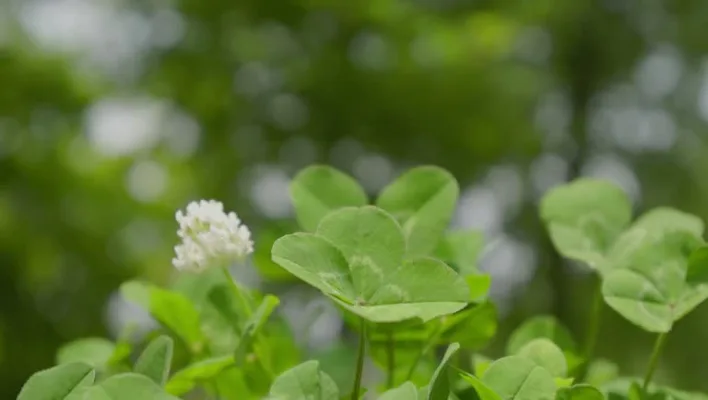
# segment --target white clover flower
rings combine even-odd
[[[230,261],[240,261],[253,252],[253,244],[250,230],[245,226],[234,212],[225,213],[223,203],[213,200],[201,200],[197,202],[191,202],[186,209],[186,214],[179,210],[176,214],[176,219],[179,224],[178,236],[183,240],[175,248],[176,256],[173,260],[173,265],[180,270],[200,272],[214,266],[223,266]]]

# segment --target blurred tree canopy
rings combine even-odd
[[[0,5],[0,398],[13,398],[29,374],[52,363],[57,346],[80,336],[116,334],[118,321],[126,318],[114,293],[121,281],[138,275],[161,282],[170,279],[175,210],[195,198],[219,198],[253,228],[260,248],[256,258],[266,259],[270,241],[293,220],[287,200],[287,179],[308,163],[329,163],[358,177],[373,194],[407,165],[433,163],[452,171],[465,189],[456,224],[483,230],[489,246],[482,264],[496,279],[494,292],[504,307],[502,326],[507,333],[526,315],[551,311],[578,333],[583,331],[588,279],[554,253],[537,218],[536,201],[548,187],[582,174],[614,179],[632,195],[637,211],[660,204],[674,206],[708,218],[708,182],[701,174],[708,169],[705,122],[708,117],[708,78],[704,55],[708,49],[704,34],[708,3],[696,0],[675,1],[597,0],[510,2],[483,0],[367,0],[352,2],[325,0],[248,1],[202,0],[13,0]],[[693,344],[708,332],[704,309],[675,328],[658,377],[689,389],[708,389],[697,363],[707,358],[708,350]],[[599,352],[619,356],[627,375],[646,361],[651,338],[607,311]]]

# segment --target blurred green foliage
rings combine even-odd
[[[137,44],[167,28],[179,31],[178,40],[138,46],[142,50],[114,60],[110,67],[88,60],[83,51],[66,51],[36,32],[42,21],[31,14],[51,2],[31,0],[0,4],[0,313],[0,398],[13,398],[30,373],[53,364],[56,349],[67,340],[107,334],[106,302],[123,281],[139,275],[160,283],[172,278],[170,262],[175,236],[174,211],[195,198],[219,198],[253,228],[259,248],[256,258],[268,285],[283,285],[287,275],[267,261],[270,242],[295,224],[290,214],[269,212],[254,193],[262,170],[274,165],[289,176],[308,163],[321,162],[369,176],[372,192],[402,166],[432,162],[453,172],[464,188],[490,178],[490,166],[510,165],[520,172],[523,206],[504,218],[504,231],[534,247],[538,272],[528,286],[515,293],[513,308],[502,316],[499,341],[489,352],[501,353],[505,335],[527,315],[549,310],[575,332],[582,332],[586,311],[578,299],[589,296],[589,281],[570,270],[552,249],[537,217],[534,172],[540,156],[552,154],[560,158],[566,180],[585,172],[590,164],[612,167],[614,159],[623,163],[617,179],[640,188],[637,209],[666,204],[708,218],[708,189],[704,117],[708,116],[703,60],[708,44],[703,34],[708,3],[696,0],[676,1],[547,0],[531,2],[424,0],[370,0],[351,2],[324,0],[249,1],[199,0],[165,1],[57,1],[51,10],[102,9],[109,17],[98,30],[78,30],[79,41],[92,43],[102,56],[125,54],[125,43],[93,40],[92,35],[110,37],[118,20],[137,21],[152,28]],[[708,325],[698,316],[675,326],[658,377],[688,389],[708,389],[698,366],[708,351],[693,344],[708,333]],[[645,362],[652,338],[608,312],[602,326],[599,355],[611,353],[629,375]],[[124,115],[111,121],[112,128],[100,139],[127,150],[107,153],[97,146],[96,121],[107,105],[131,103],[158,116],[152,140],[133,135],[137,123]],[[663,117],[615,126],[603,122],[601,111],[652,112]],[[672,145],[640,151],[626,145],[628,134],[641,144],[651,139],[632,130],[673,138]],[[546,115],[538,110],[551,99],[559,99]],[[197,136],[199,146],[190,153],[189,139]],[[140,145],[121,147],[119,136]],[[138,25],[118,26],[127,34]],[[611,129],[620,134],[601,136]]]

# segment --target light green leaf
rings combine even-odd
[[[551,341],[545,338],[538,338],[529,342],[522,347],[517,354],[532,361],[538,365],[546,369],[555,377],[565,377],[567,373],[567,365],[565,357],[561,349]]]
[[[579,358],[577,346],[570,332],[556,319],[552,316],[537,316],[527,320],[512,333],[507,343],[506,352],[509,355],[518,354],[524,346],[536,339],[544,338],[550,340],[563,351],[566,359],[566,364],[570,370],[576,364]]]
[[[497,310],[493,303],[489,302],[485,302],[480,304],[469,307],[469,308],[455,314],[443,317],[443,333],[440,340],[446,343],[459,342],[461,347],[470,350],[479,350],[485,346],[493,338],[496,333],[498,324],[497,317]]]
[[[556,395],[556,400],[604,400],[605,396],[596,388],[590,385],[586,384],[579,384],[571,387],[559,389]]]
[[[689,259],[693,252],[703,246],[703,240],[690,230],[668,229],[648,231],[640,227],[633,227],[624,234],[608,259],[611,269],[606,275],[602,287],[603,295],[608,305],[631,322],[650,332],[668,332],[676,321],[680,319],[708,297],[708,285],[693,285],[686,282]]]
[[[460,375],[463,380],[471,384],[478,396],[480,400],[502,400],[501,396],[481,380],[475,376],[460,370]]]
[[[200,382],[208,381],[214,378],[225,369],[233,366],[235,362],[233,356],[227,356],[212,358],[196,362],[175,373],[168,381],[165,387],[166,391],[174,395],[181,395],[190,391]]]
[[[238,345],[235,351],[235,358],[239,364],[244,360],[249,349],[280,302],[276,296],[270,295],[266,295],[256,310],[246,323]],[[261,361],[265,363],[269,363],[270,357],[263,355]]]
[[[478,267],[478,259],[484,247],[484,237],[482,232],[472,230],[468,231],[455,231],[446,233],[435,252],[435,257],[440,259],[448,263],[462,275],[480,274]]]
[[[470,302],[481,302],[485,301],[488,297],[488,293],[491,286],[491,275],[487,274],[473,274],[467,275],[464,278],[468,286],[470,293]]]
[[[606,253],[615,240],[631,220],[632,212],[631,202],[625,192],[615,185],[607,181],[588,178],[582,178],[551,189],[542,198],[540,206],[540,214],[549,232],[550,237],[559,253],[568,258],[584,262],[593,269],[602,270]]]
[[[392,214],[401,224],[407,244],[407,256],[412,257],[425,256],[431,254],[437,247],[452,217],[459,194],[459,186],[454,177],[444,169],[433,166],[422,166],[411,169],[399,177],[381,192],[376,202],[378,206]]]
[[[333,380],[319,368],[319,362],[311,360],[294,367],[286,371],[278,377],[274,381],[270,391],[270,395],[273,400],[330,400],[339,398],[339,390]]]
[[[181,400],[165,392],[162,388],[147,377],[139,374],[131,373],[124,373],[113,376],[86,390],[83,398],[94,400]]]
[[[387,391],[380,396],[378,400],[418,400],[418,388],[411,382],[406,382],[398,387]]]
[[[173,355],[174,343],[170,337],[165,335],[161,335],[150,342],[140,355],[135,364],[134,368],[134,372],[141,374],[151,379],[158,385],[163,386],[166,382],[169,375]]]
[[[130,281],[121,285],[120,291],[126,299],[139,305],[148,310],[153,317],[180,337],[190,348],[193,352],[198,353],[202,350],[205,340],[200,327],[200,317],[198,311],[189,299],[179,293],[163,289],[146,283],[135,281]]]
[[[372,322],[396,322],[419,318],[424,322],[442,315],[453,313],[465,307],[469,299],[469,290],[463,278],[442,262],[431,258],[403,259],[405,245],[400,227],[392,217],[378,207],[366,206],[358,208],[345,208],[331,213],[321,221],[316,234],[298,233],[284,236],[274,243],[272,252],[274,261],[292,273],[332,298],[343,307]]]
[[[554,379],[557,388],[566,388],[572,386],[575,380],[576,379],[572,377],[566,378],[555,377]]]
[[[76,340],[61,346],[57,352],[56,363],[61,364],[81,362],[92,366],[97,369],[102,369],[108,365],[112,359],[116,350],[116,345],[107,339],[95,337],[96,338],[87,338]]]
[[[614,363],[608,360],[602,359],[596,359],[588,366],[588,370],[585,379],[586,382],[594,386],[598,387],[617,378],[619,375],[619,367]]]
[[[632,225],[632,229],[638,229],[653,232],[685,231],[692,233],[696,236],[702,236],[704,229],[704,224],[702,220],[694,215],[671,208],[667,207],[656,207],[646,212],[635,221]]]
[[[450,379],[448,365],[453,355],[460,349],[460,345],[457,343],[451,343],[448,347],[438,367],[435,371],[431,379],[429,386],[428,400],[447,400],[450,394]]]
[[[362,187],[350,176],[331,167],[320,165],[314,165],[304,169],[297,174],[291,183],[290,192],[297,219],[299,223],[305,231],[314,232],[322,218],[330,212],[343,207],[352,206],[362,206],[368,204],[368,198]]]
[[[503,400],[545,400],[553,398],[556,391],[556,387],[554,379],[548,370],[525,358],[520,356],[508,356],[498,360],[491,364],[481,379],[486,385],[497,393]]]
[[[95,368],[88,364],[79,362],[73,362],[60,365],[40,371],[32,375],[23,386],[16,400],[60,400],[72,398],[76,398],[76,392],[93,383],[95,378]]]

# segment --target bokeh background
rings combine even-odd
[[[500,310],[499,338],[487,349],[490,355],[498,354],[506,337],[526,316],[553,313],[582,339],[589,304],[590,282],[584,269],[564,262],[552,249],[537,216],[538,198],[552,186],[582,175],[610,178],[629,192],[638,213],[657,205],[669,205],[708,218],[708,67],[706,26],[708,3],[702,0],[545,0],[512,2],[485,0],[242,0],[4,0],[0,2],[0,399],[13,398],[30,373],[53,364],[56,347],[69,340],[96,335],[115,337],[127,321],[150,322],[115,293],[122,280],[139,277],[161,283],[172,278],[172,246],[177,242],[174,212],[196,198],[217,198],[239,214],[254,232],[259,249],[254,261],[267,260],[270,241],[295,227],[286,185],[297,170],[312,163],[329,163],[357,177],[373,195],[406,167],[433,162],[453,172],[464,190],[453,225],[482,230],[487,240],[480,267],[494,276],[492,294]],[[678,324],[669,339],[656,379],[692,390],[708,390],[704,372],[708,353],[708,308],[702,307]],[[329,305],[295,283],[276,284],[299,344],[309,351],[321,351],[339,342],[343,325]],[[624,374],[636,374],[644,369],[653,338],[606,310],[597,353],[617,359]],[[253,285],[273,284],[278,274],[265,263],[238,271],[242,279]],[[302,326],[303,313],[313,314],[313,327]]]

